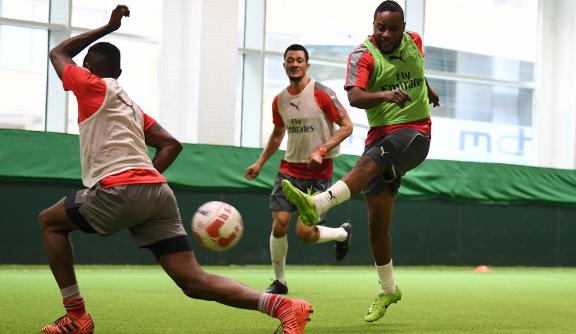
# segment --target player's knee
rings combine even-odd
[[[302,227],[298,226],[296,230],[296,234],[299,239],[306,243],[313,243],[317,241],[317,234],[315,230],[315,228],[306,227]]]
[[[380,167],[378,164],[375,160],[375,159],[368,155],[363,155],[358,161],[355,167],[356,169],[360,169],[362,170],[364,175],[368,177],[372,177],[379,174],[380,172]]]
[[[275,238],[280,238],[285,237],[288,231],[288,222],[284,222],[279,220],[275,220],[272,227],[272,233]]]
[[[184,294],[189,297],[195,299],[205,299],[204,293],[207,289],[204,278],[204,274],[199,277],[195,277],[184,283],[180,285],[181,288]]]
[[[46,229],[50,227],[50,216],[48,212],[48,210],[44,209],[46,210],[41,211],[38,216],[38,220],[39,226],[41,231],[45,231]]]

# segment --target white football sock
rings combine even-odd
[[[270,250],[272,263],[276,280],[277,280],[284,284],[286,283],[284,276],[285,265],[288,249],[288,245],[287,236],[280,238],[275,238],[271,233],[270,240]]]
[[[393,269],[392,259],[388,264],[380,266],[376,265],[376,269],[378,274],[380,286],[383,293],[388,294],[395,292],[396,288],[396,284]]]
[[[78,284],[73,284],[75,285],[72,285],[62,289],[60,289],[63,299],[70,299],[80,297],[80,293]]]
[[[348,234],[346,230],[342,227],[334,228],[328,227],[321,225],[316,225],[316,228],[318,228],[319,234],[319,239],[315,243],[321,243],[331,241],[342,241],[346,240]]]
[[[320,215],[326,212],[331,208],[349,199],[351,195],[348,186],[345,182],[339,180],[325,191],[319,194],[313,196],[315,202],[315,206],[317,211]]]

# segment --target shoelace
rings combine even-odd
[[[65,333],[78,328],[78,327],[70,317],[66,314],[61,317],[55,320],[52,325],[46,326],[46,327],[42,329],[48,331],[48,333],[52,333],[56,334],[61,333]]]

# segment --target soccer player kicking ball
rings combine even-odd
[[[424,76],[424,64],[422,42],[418,34],[405,31],[404,12],[395,1],[384,1],[375,9],[372,35],[351,52],[349,59],[345,86],[351,106],[365,109],[370,126],[363,155],[351,171],[326,191],[313,196],[300,191],[288,181],[284,181],[282,186],[287,197],[298,209],[302,222],[307,225],[314,225],[320,215],[364,190],[368,211],[369,239],[378,275],[381,291],[368,310],[365,321],[372,322],[383,317],[388,307],[400,300],[402,295],[395,282],[392,264],[392,242],[389,232],[393,206],[403,175],[420,164],[428,154],[431,132],[430,105],[439,106],[439,97],[428,85]]]
[[[53,323],[42,328],[41,333],[68,334],[88,334],[94,332],[94,323],[86,308],[75,275],[70,233],[77,230],[102,235],[109,235],[128,228],[138,247],[149,249],[166,272],[188,297],[217,302],[234,307],[260,311],[281,320],[279,329],[288,334],[303,333],[313,306],[304,300],[295,300],[250,289],[236,281],[205,272],[197,262],[182,224],[175,196],[162,175],[180,153],[183,146],[154,120],[145,114],[118,84],[117,79],[121,75],[120,52],[114,45],[104,42],[96,43],[89,48],[81,68],[71,59],[95,41],[119,29],[123,18],[130,15],[128,7],[120,5],[113,10],[108,24],[64,41],[50,51],[50,59],[56,72],[63,82],[64,89],[73,91],[78,101],[78,115],[80,138],[80,151],[83,184],[88,188],[65,197],[39,214],[39,223],[46,253],[50,267],[62,294],[66,314]],[[153,159],[148,157],[146,144],[157,150]]]

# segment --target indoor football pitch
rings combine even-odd
[[[306,329],[306,333],[519,333],[576,333],[576,268],[492,268],[491,272],[478,273],[471,267],[396,267],[397,282],[403,293],[402,300],[390,307],[384,318],[374,323],[365,323],[362,317],[378,292],[376,274],[372,267],[288,266],[286,275],[291,297],[305,298],[315,306],[312,320]],[[278,325],[278,321],[260,313],[230,308],[216,303],[188,299],[172,282],[159,266],[77,266],[77,274],[80,287],[96,326],[96,333],[220,333],[272,333]],[[47,266],[0,265],[0,333],[38,333],[40,328],[63,314],[59,291]],[[262,290],[271,283],[272,269],[266,266],[206,267],[207,271],[236,279],[255,289]]]

